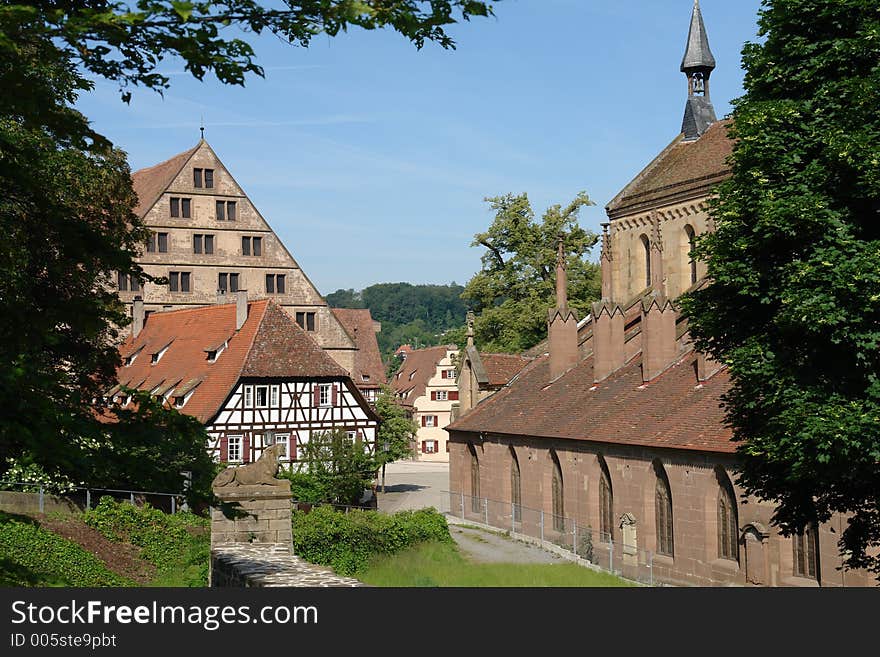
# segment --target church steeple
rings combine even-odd
[[[717,118],[709,96],[709,78],[716,65],[715,59],[711,51],[706,30],[698,0],[694,0],[694,4],[686,48],[680,69],[688,78],[688,95],[682,127],[685,140],[694,140],[699,138]]]

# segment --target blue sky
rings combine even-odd
[[[316,38],[309,49],[289,47],[270,35],[252,41],[267,78],[250,78],[245,88],[224,86],[212,78],[199,83],[169,60],[161,69],[171,73],[172,87],[163,95],[137,90],[129,107],[122,103],[114,84],[102,81],[77,104],[99,130],[127,152],[133,170],[159,162],[197,143],[202,116],[209,142],[321,292],[385,282],[464,283],[480,268],[481,248],[469,247],[473,236],[493,221],[485,197],[526,191],[539,218],[548,205],[568,202],[583,189],[597,204],[581,212],[580,225],[597,233],[605,218],[604,205],[679,132],[686,94],[685,77],[678,71],[685,44],[692,0],[504,0],[496,7],[496,18],[467,22],[449,29],[459,46],[450,52],[429,44],[420,51],[395,33],[354,31],[341,36]],[[730,100],[742,94],[741,47],[755,38],[759,0],[702,0],[701,5],[717,67],[712,77],[711,96],[719,117],[730,112]]]

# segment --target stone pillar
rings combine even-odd
[[[214,489],[215,494],[232,512],[233,517],[227,517],[221,507],[212,509],[211,546],[229,543],[261,543],[282,544],[292,552],[291,495],[288,481],[274,485],[251,485],[229,486]]]

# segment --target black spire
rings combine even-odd
[[[688,78],[688,97],[682,127],[685,140],[694,140],[699,138],[717,118],[709,96],[709,78],[716,65],[715,59],[711,51],[699,4],[699,0],[695,0],[691,20],[686,49],[680,69]]]

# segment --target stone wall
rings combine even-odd
[[[211,576],[210,586],[215,587],[355,587],[365,585],[357,579],[338,576],[331,569],[311,564],[292,554],[289,545],[281,544],[237,543],[229,543],[213,547],[211,555]]]
[[[259,543],[292,545],[291,505],[289,488],[270,486],[239,486],[228,489],[215,489],[215,493],[221,501],[228,505],[226,512],[221,508],[212,508],[211,546],[229,543]]]

